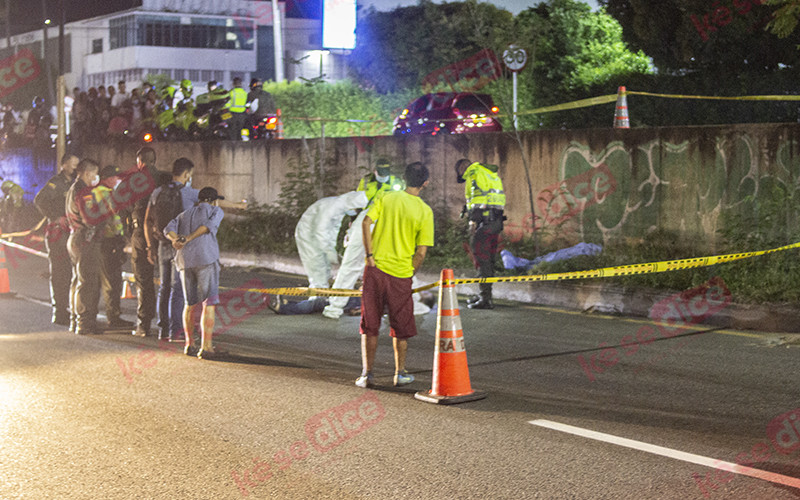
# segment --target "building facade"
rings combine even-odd
[[[135,7],[82,20],[67,22],[64,27],[64,61],[59,60],[58,27],[52,26],[0,38],[0,59],[4,59],[27,47],[43,61],[42,76],[54,82],[60,62],[64,68],[67,89],[114,85],[125,80],[129,88],[139,85],[149,75],[164,75],[176,82],[189,78],[198,89],[213,79],[229,89],[233,78],[238,77],[247,84],[252,76],[274,81],[276,72],[274,30],[276,25],[271,1],[251,0],[143,0]],[[324,80],[333,81],[346,77],[345,52],[321,50],[321,19],[286,17],[284,2],[278,2],[280,18],[284,76],[289,80],[318,78],[321,74]]]

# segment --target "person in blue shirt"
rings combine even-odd
[[[224,216],[222,209],[217,206],[217,200],[224,200],[213,187],[205,187],[198,193],[198,203],[169,222],[163,231],[177,251],[175,258],[176,267],[180,271],[185,301],[183,320],[185,335],[185,353],[203,359],[221,359],[225,354],[212,346],[212,338],[215,321],[215,307],[219,302],[219,248],[216,235],[220,224]],[[192,318],[195,308],[202,303],[201,326],[201,343],[199,351],[192,345],[195,326]]]
[[[171,181],[164,186],[157,187],[150,196],[145,216],[145,236],[147,241],[148,257],[149,262],[154,265],[158,262],[160,277],[157,306],[160,332],[159,339],[180,342],[185,341],[182,326],[184,300],[180,276],[174,263],[175,251],[170,241],[159,231],[164,227],[154,227],[158,225],[155,214],[158,210],[156,205],[163,191],[166,196],[180,197],[181,204],[174,215],[192,208],[197,203],[199,190],[190,187],[195,165],[187,158],[181,157],[173,163]],[[169,214],[159,224],[164,225],[174,214]],[[163,200],[169,206],[173,206],[169,201]]]

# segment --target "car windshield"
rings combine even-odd
[[[488,96],[483,95],[469,95],[460,97],[454,105],[454,107],[462,110],[479,111],[486,111],[490,109],[491,105]]]

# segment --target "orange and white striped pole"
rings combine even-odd
[[[625,86],[618,87],[618,91],[614,121],[614,128],[630,129],[630,123],[627,102],[627,91]]]

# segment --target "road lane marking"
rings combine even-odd
[[[542,419],[527,422],[533,425],[625,447],[691,463],[751,477],[800,489],[800,478],[796,478],[736,464],[660,446],[569,425]]]

